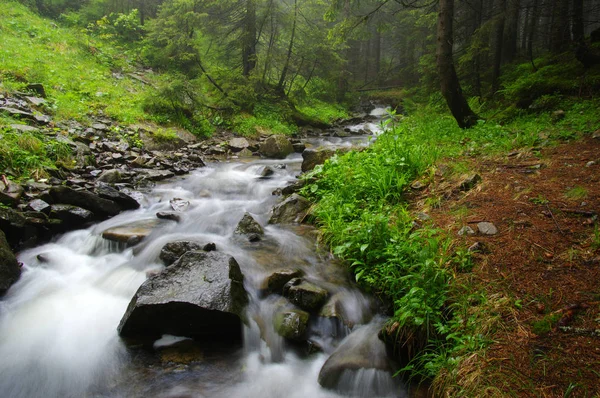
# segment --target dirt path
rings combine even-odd
[[[503,321],[503,327],[493,335],[494,342],[480,362],[482,375],[498,389],[489,395],[507,396],[592,397],[600,393],[600,233],[598,229],[598,214],[600,210],[600,140],[588,138],[554,147],[509,154],[501,158],[468,160],[471,166],[482,178],[482,183],[467,193],[451,193],[443,187],[449,185],[443,176],[436,177],[436,181],[423,196],[433,193],[445,197],[440,206],[430,212],[434,222],[456,236],[461,228],[468,225],[477,231],[476,224],[482,221],[492,222],[499,232],[492,236],[484,236],[478,233],[460,238],[468,246],[481,241],[483,249],[474,254],[475,262],[474,273],[488,294],[501,294],[511,298],[514,309]]]

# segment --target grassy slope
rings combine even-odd
[[[144,96],[153,91],[150,86],[128,76],[127,72],[133,72],[134,68],[124,56],[126,52],[121,49],[105,45],[89,36],[83,31],[58,26],[55,22],[40,17],[21,4],[11,0],[3,2],[3,11],[0,15],[0,68],[1,88],[9,91],[23,89],[26,84],[35,82],[44,84],[55,113],[55,118],[85,120],[90,113],[102,110],[107,115],[123,122],[130,123],[145,117],[141,105]],[[117,71],[123,74],[123,79],[113,78],[112,71]]]

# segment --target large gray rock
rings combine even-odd
[[[378,337],[378,332],[381,328],[381,324],[374,324],[361,328],[348,336],[336,349],[322,367],[318,379],[319,384],[325,388],[345,392],[351,387],[348,382],[356,378],[359,370],[371,370],[379,373],[379,377],[371,377],[372,385],[361,384],[362,393],[358,396],[388,396],[390,388],[395,392],[394,396],[405,396],[401,393],[403,388],[399,381],[392,377],[398,366],[388,357],[385,345]]]
[[[138,290],[129,305],[118,327],[119,334],[123,337],[132,338],[147,338],[154,339],[164,334],[206,339],[240,339],[245,306],[248,300],[243,284],[243,276],[234,257],[218,252],[191,251],[186,253],[175,263],[158,274],[150,277]]]
[[[304,173],[313,169],[318,165],[322,164],[328,159],[332,157],[336,153],[330,149],[307,149],[302,152],[303,161],[301,168]]]
[[[80,207],[89,210],[99,217],[110,217],[119,214],[122,210],[120,205],[113,201],[101,197],[88,191],[76,191],[70,188],[63,186],[50,188],[50,194],[54,203],[61,204],[67,204]]]
[[[214,243],[210,243],[202,244],[197,242],[187,241],[174,241],[166,244],[161,250],[159,257],[162,260],[166,266],[168,266],[174,263],[184,254],[190,251],[197,251],[201,250],[206,251],[212,251],[216,249],[216,245]]]
[[[306,215],[311,204],[307,199],[297,194],[292,194],[282,202],[273,208],[273,213],[269,221],[270,224],[276,224],[297,223],[302,221]]]
[[[291,143],[287,137],[283,135],[276,135],[268,138],[260,145],[259,152],[262,155],[269,158],[283,159],[295,151]]]
[[[21,268],[9,246],[4,233],[0,229],[0,296],[4,295],[11,285],[18,280],[21,272]]]

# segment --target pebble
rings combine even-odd
[[[495,225],[489,222],[481,222],[477,224],[478,229],[480,234],[485,235],[495,235],[499,232]]]
[[[464,226],[458,232],[458,234],[459,236],[470,235],[468,236],[476,234],[475,233],[475,232],[472,228],[468,226]]]

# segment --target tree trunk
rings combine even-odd
[[[569,12],[568,14],[569,6],[569,0],[555,0],[552,13],[552,20],[550,42],[550,50],[553,52],[559,52],[563,51],[567,48],[569,41],[569,26],[568,22]]]
[[[526,49],[527,55],[532,63],[533,64],[534,60],[533,47],[534,49],[535,36],[537,31],[539,14],[539,7],[538,0],[534,0],[532,7],[530,11],[531,16],[530,17],[530,24],[528,28],[527,35],[527,45]],[[535,65],[533,65],[535,69]]]
[[[495,7],[497,15],[494,25],[492,40],[493,55],[492,72],[492,77],[491,94],[493,95],[498,91],[499,87],[500,68],[502,63],[502,48],[505,22],[506,4],[506,0],[495,0]]]
[[[269,42],[264,60],[264,68],[262,78],[262,83],[267,85],[267,73],[270,67],[271,61],[271,55],[276,39],[277,34],[274,17],[272,10],[270,10],[270,37]],[[269,4],[272,5],[272,2]]]
[[[244,26],[242,49],[242,53],[243,75],[247,77],[256,66],[256,0],[246,0],[246,12]]]
[[[520,0],[508,0],[507,14],[506,19],[504,33],[503,56],[503,62],[508,63],[512,62],[515,58],[517,54],[517,48],[518,28],[520,5]]]
[[[288,50],[286,59],[280,78],[277,88],[282,93],[284,93],[284,86],[286,77],[289,67],[291,56],[293,51],[293,47],[295,38],[297,17],[298,11],[298,7],[297,0],[294,0],[294,16],[291,35]]]
[[[478,117],[470,108],[463,94],[453,62],[453,30],[452,26],[454,10],[454,0],[439,0],[439,8],[437,32],[437,63],[442,93],[452,114],[461,128],[468,128],[474,126],[477,122]]]
[[[376,26],[374,30],[373,45],[373,56],[374,56],[372,72],[372,78],[376,83],[379,87],[380,83],[381,56],[381,34]]]
[[[572,31],[573,41],[576,43],[584,43],[584,32],[583,9],[583,0],[573,0],[572,25]]]

